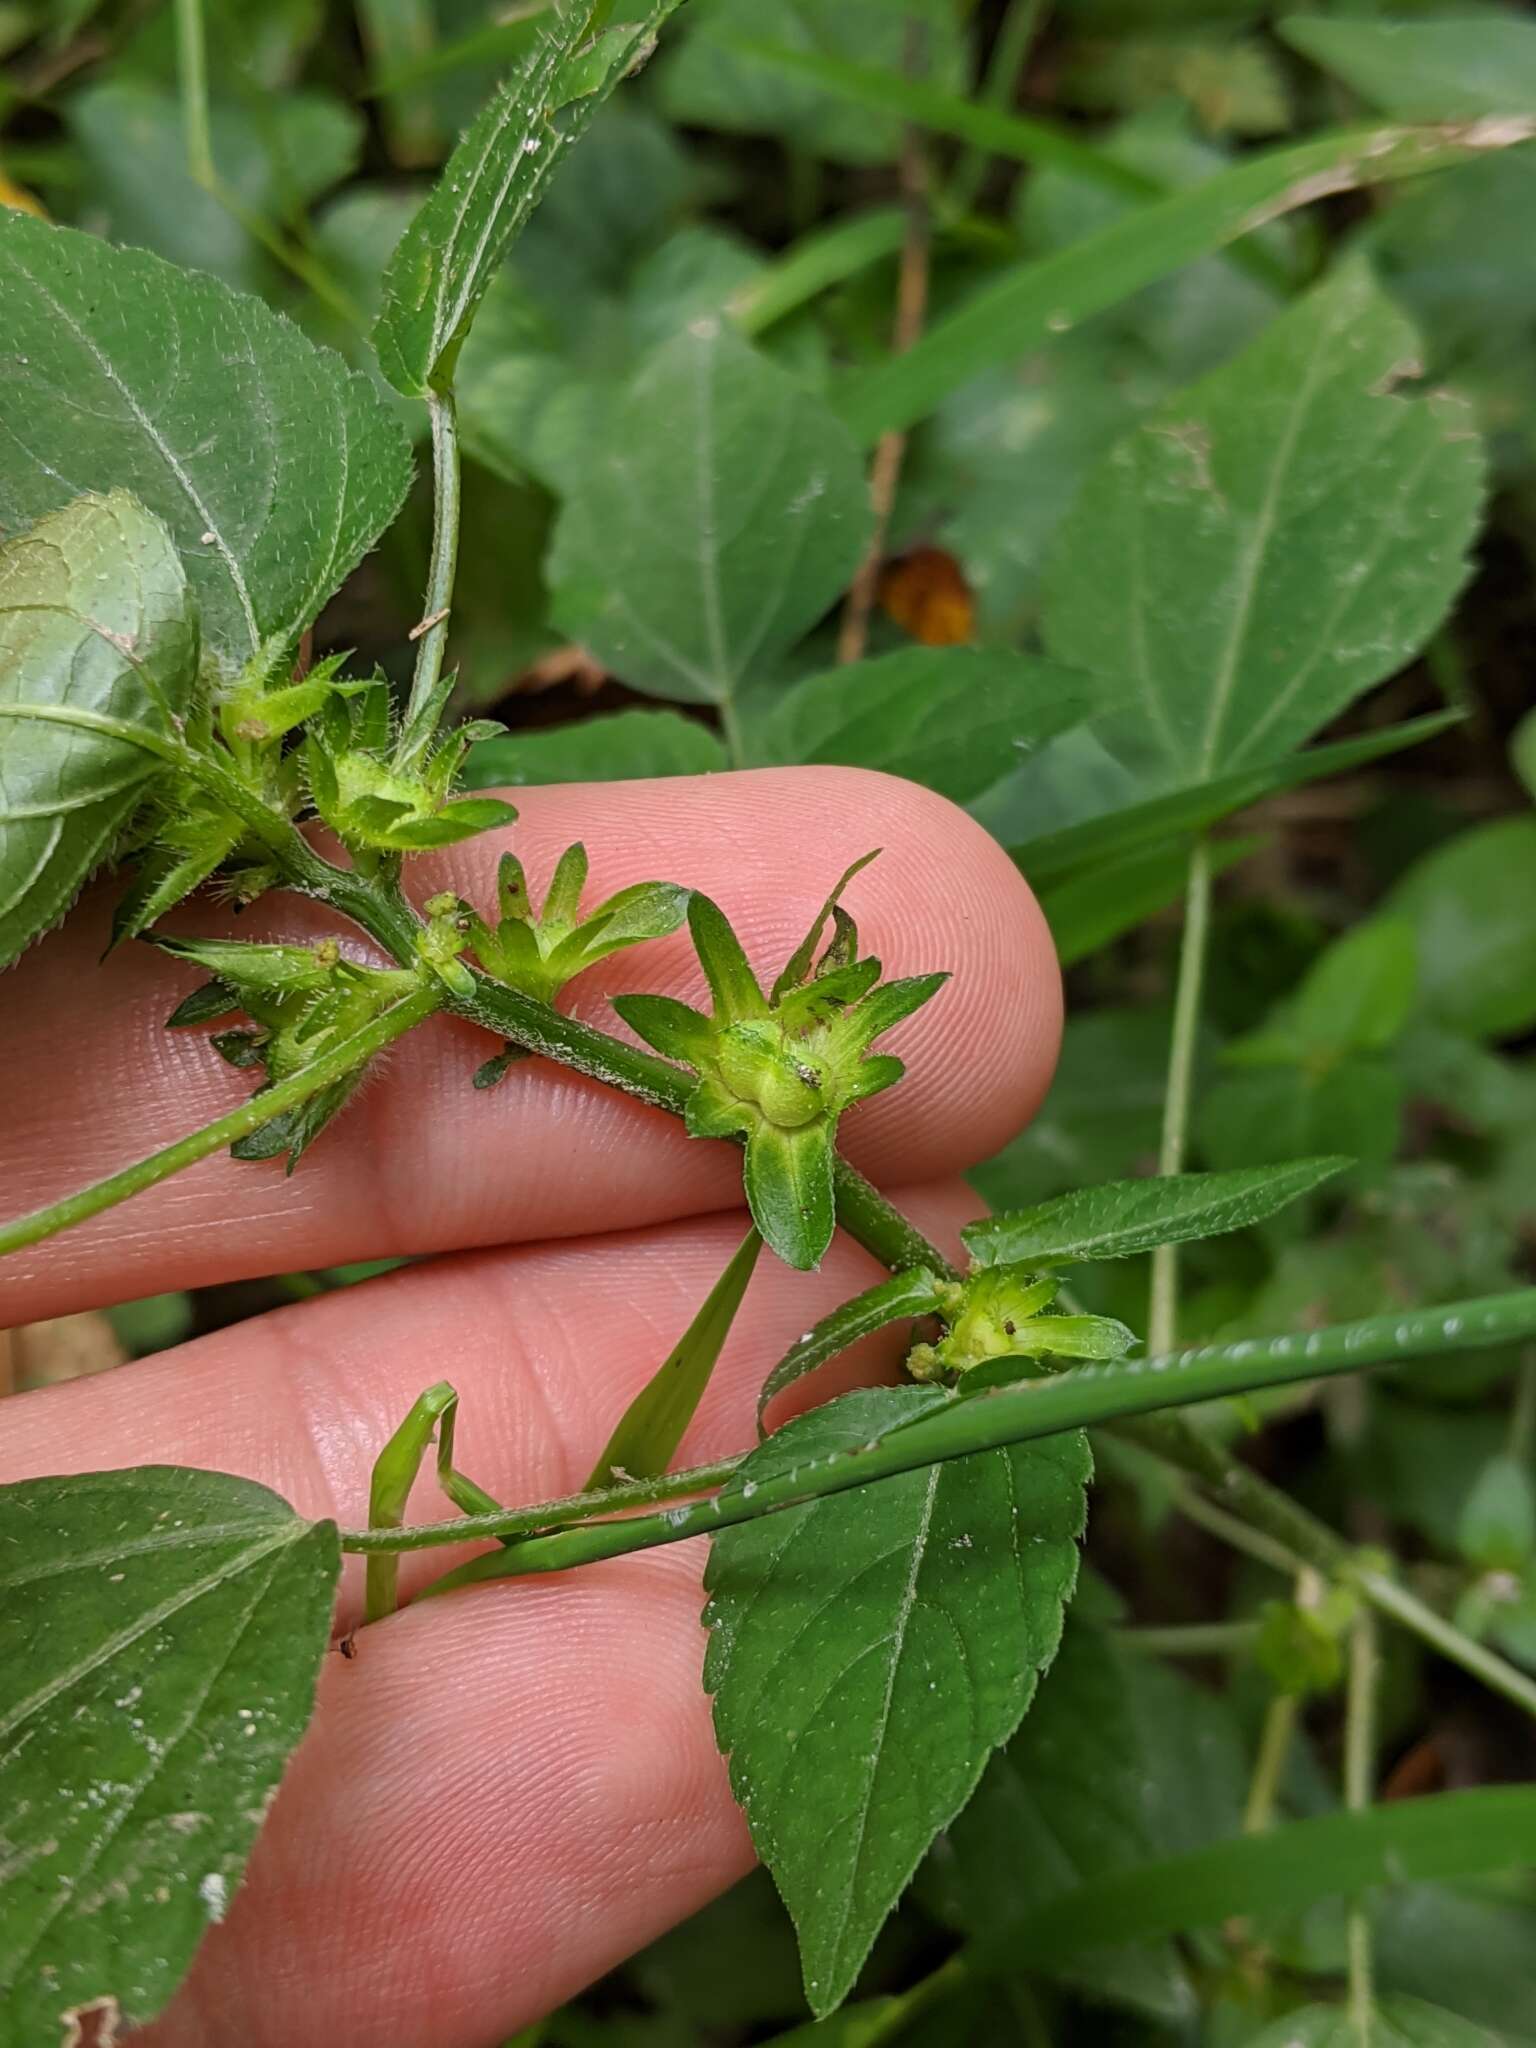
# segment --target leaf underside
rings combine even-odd
[[[197,664],[197,635],[182,568],[165,527],[124,491],[79,497],[0,551],[0,707],[26,705],[100,715],[162,739],[171,738],[170,719],[188,708]],[[0,967],[60,918],[110,846],[162,761],[127,739],[43,720],[0,719]]]

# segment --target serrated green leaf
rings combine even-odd
[[[460,783],[466,789],[589,781],[608,781],[697,774],[723,770],[730,764],[717,735],[697,719],[669,710],[628,710],[545,730],[514,733],[479,742],[467,755]]]
[[[657,352],[615,402],[564,499],[547,566],[555,620],[633,688],[674,699],[727,704],[747,676],[766,669],[812,626],[845,587],[863,554],[871,518],[862,464],[852,441],[823,403],[716,319],[696,323]]]
[[[189,708],[197,669],[197,626],[181,565],[164,526],[124,491],[81,497],[0,550],[0,710],[27,706],[108,718],[163,744],[175,739],[172,722]],[[167,773],[167,763],[129,738],[38,720],[0,720],[0,967],[56,921],[109,851],[114,837],[155,776]]]
[[[837,1307],[797,1340],[773,1368],[760,1391],[757,1412],[760,1430],[769,1404],[779,1392],[849,1348],[853,1344],[893,1322],[930,1313],[936,1305],[936,1276],[924,1267],[896,1275]]]
[[[1482,495],[1483,457],[1464,402],[1443,394],[1410,399],[1393,388],[1416,372],[1419,343],[1411,328],[1361,265],[1350,265],[1277,318],[1245,351],[1138,425],[1092,473],[1058,534],[1045,586],[1045,641],[1056,657],[1084,669],[1128,674],[1133,702],[1095,726],[1106,746],[1141,773],[1169,785],[1204,780],[1292,748],[1407,659],[1435,627],[1464,578]]]
[[[748,1205],[757,1228],[778,1257],[797,1270],[815,1270],[830,1243],[835,1225],[834,1178],[834,1133],[826,1118],[820,1118],[788,1130],[759,1118],[751,1123],[746,1142],[743,1182]]]
[[[449,388],[458,351],[512,239],[538,204],[553,172],[625,73],[642,57],[678,0],[650,0],[641,19],[591,35],[592,0],[560,0],[530,56],[467,130],[391,258],[374,341],[385,376],[403,395],[420,397]]]
[[[1481,9],[1471,17],[1415,20],[1341,19],[1297,14],[1282,18],[1275,26],[1285,42],[1361,95],[1371,105],[1393,118],[1439,122],[1536,113],[1536,22]]]
[[[909,648],[807,677],[777,699],[767,717],[750,732],[749,746],[754,759],[792,764],[829,763],[866,767],[908,777],[962,803],[979,794],[1006,773],[1018,754],[1075,725],[1103,703],[1103,685],[1040,658],[997,649]]]
[[[763,1241],[756,1229],[752,1229],[673,1350],[625,1410],[586,1482],[587,1490],[610,1486],[619,1478],[641,1479],[665,1473],[701,1400],[752,1277]]]
[[[1085,1438],[1075,1433],[1033,1448],[991,1452],[738,1525],[714,1539],[708,1573],[706,1688],[714,1695],[716,1734],[757,1845],[797,1923],[809,2004],[824,2015],[848,1993],[879,1929],[932,1840],[966,1803],[993,1749],[1012,1735],[1059,1643],[1063,1610],[1074,1588],[1091,1462]],[[854,1393],[797,1419],[751,1454],[730,1481],[731,1492],[757,1485],[811,1455],[864,1443],[948,1403],[936,1390],[905,1387]]]
[[[966,1227],[961,1234],[977,1265],[1017,1264],[1043,1266],[1132,1256],[1169,1243],[1186,1242],[1243,1228],[1268,1217],[1339,1172],[1347,1162],[1339,1158],[1311,1158],[1282,1166],[1124,1181],[1074,1192],[1024,1211],[987,1218]]]
[[[1410,922],[1417,936],[1420,1002],[1435,1020],[1477,1037],[1509,1037],[1536,1022],[1536,817],[1518,816],[1500,819],[1460,833],[1417,863],[1387,898],[1386,912]]]
[[[0,474],[0,524],[24,528],[83,490],[126,488],[165,523],[182,558],[208,648],[227,672],[286,650],[394,518],[410,477],[406,439],[373,385],[269,308],[213,279],[12,211],[0,211],[0,419],[11,448]]]
[[[1340,2006],[1312,2005],[1293,2013],[1251,2037],[1244,2048],[1511,2048],[1505,2037],[1449,2011],[1412,1998],[1392,1997],[1373,2004],[1367,2037],[1350,2013]]]
[[[103,2030],[150,2021],[174,1992],[208,1926],[224,1917],[271,1796],[310,1717],[340,1564],[335,1525],[306,1522],[265,1487],[224,1475],[163,1466],[24,1482],[0,1490],[0,1796],[8,1845],[0,1883],[0,2031],[10,2040],[53,2044],[70,2036],[68,2014],[96,2010]]]

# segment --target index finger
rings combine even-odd
[[[727,910],[759,972],[776,974],[836,875],[872,846],[883,852],[849,892],[864,944],[893,975],[947,967],[954,979],[888,1042],[909,1064],[908,1080],[846,1116],[839,1137],[854,1162],[878,1181],[938,1178],[989,1157],[1029,1118],[1050,1076],[1060,1032],[1059,984],[1045,922],[1011,860],[965,813],[921,787],[861,770],[812,768],[518,792],[520,823],[413,864],[407,878],[418,901],[446,885],[489,908],[497,855],[513,844],[538,885],[568,842],[584,839],[592,859],[591,900],[641,878],[665,878],[705,890]],[[10,1258],[0,1270],[0,1323],[13,1323],[113,1300],[301,1267],[643,1225],[728,1206],[739,1198],[739,1160],[731,1146],[688,1140],[676,1120],[539,1059],[516,1064],[494,1091],[474,1092],[469,1080],[494,1042],[455,1019],[424,1024],[387,1058],[289,1181],[279,1164],[210,1159],[131,1203]],[[125,947],[98,966],[112,899],[102,890],[8,977],[0,1027],[0,1068],[13,1084],[4,1181],[8,1212],[30,1211],[221,1115],[250,1090],[194,1033],[164,1031],[164,1018],[194,985],[186,970],[145,946]],[[572,985],[565,1007],[603,1028],[620,1030],[610,996],[635,989],[698,999],[703,983],[685,931],[605,961]],[[177,919],[178,928],[311,938],[337,925],[319,906],[275,895],[237,926],[205,904]]]

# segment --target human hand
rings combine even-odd
[[[239,1473],[273,1486],[306,1515],[364,1520],[372,1459],[423,1385],[445,1375],[459,1388],[465,1465],[506,1502],[552,1498],[579,1487],[619,1414],[685,1326],[742,1236],[739,1160],[729,1145],[688,1140],[677,1121],[537,1059],[518,1063],[488,1095],[468,1086],[488,1041],[441,1017],[415,1031],[286,1182],[279,1167],[216,1159],[0,1266],[0,1323],[11,1324],[160,1291],[410,1252],[431,1261],[237,1325],[124,1370],[5,1402],[0,1480],[162,1461]],[[288,1772],[241,1889],[169,2012],[141,2038],[162,2048],[310,2048],[375,2039],[397,2048],[489,2048],[704,1903],[751,1862],[700,1689],[702,1546],[692,1544],[411,1607],[358,1637],[356,1659],[327,1659],[316,1717]],[[670,782],[522,790],[514,844],[536,877],[579,835],[592,853],[594,895],[658,874],[705,889],[727,909],[756,965],[777,969],[836,874],[872,845],[884,848],[852,901],[865,942],[893,975],[949,967],[954,980],[891,1038],[910,1066],[903,1086],[849,1113],[840,1132],[852,1159],[946,1245],[976,1204],[957,1176],[1011,1138],[1044,1092],[1060,1032],[1058,982],[1044,922],[1011,862],[963,813],[918,787],[849,770],[799,769]],[[125,947],[98,969],[110,904],[100,897],[6,977],[0,1064],[10,1083],[4,1207],[18,1214],[221,1113],[246,1087],[193,1035],[162,1030],[188,977],[150,947]],[[876,1276],[867,1255],[839,1236],[817,1275],[795,1274],[765,1257],[680,1459],[693,1464],[750,1444],[757,1387],[794,1334]],[[699,970],[684,933],[604,962],[571,987],[568,1008],[611,1029],[610,994],[642,988],[695,997]],[[420,865],[412,891],[474,890],[492,864],[480,839]],[[816,1379],[816,1400],[891,1363],[896,1343],[872,1339]],[[267,910],[271,935],[300,939],[330,928],[322,912],[285,897]],[[462,1555],[404,1558],[402,1597]],[[351,1561],[337,1628],[360,1618],[361,1570]],[[424,1474],[412,1514],[450,1513]],[[184,928],[220,928],[201,906]]]

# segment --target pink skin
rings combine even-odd
[[[239,1472],[275,1486],[305,1512],[363,1519],[370,1461],[424,1384],[446,1374],[462,1393],[459,1445],[466,1470],[509,1502],[551,1497],[580,1485],[617,1415],[688,1321],[745,1229],[733,1148],[687,1141],[673,1121],[535,1060],[486,1096],[467,1086],[486,1039],[445,1020],[418,1031],[286,1184],[276,1168],[212,1159],[163,1188],[0,1266],[0,1324],[181,1286],[401,1252],[453,1254],[344,1293],[276,1312],[117,1374],[7,1401],[0,1479],[162,1460]],[[320,2048],[338,2040],[382,2040],[397,2048],[490,2048],[714,1895],[751,1861],[701,1694],[697,1544],[411,1608],[358,1638],[355,1660],[327,1659],[316,1719],[292,1765],[228,1920],[212,1933],[171,2012],[142,2038],[160,2048]],[[760,973],[776,972],[836,873],[873,844],[885,852],[851,891],[863,938],[894,974],[949,966],[955,982],[891,1036],[910,1078],[845,1119],[847,1150],[946,1246],[976,1204],[956,1176],[1006,1142],[1039,1104],[1060,1037],[1059,985],[1043,920],[1011,863],[961,812],[914,786],[850,770],[818,769],[520,793],[516,844],[537,890],[568,840],[585,838],[594,867],[588,901],[649,875],[702,886],[731,914]],[[158,1029],[191,977],[144,946],[95,966],[108,905],[98,897],[6,978],[0,1070],[24,1077],[7,1142],[6,1208],[28,1209],[218,1113],[246,1089],[193,1034],[167,1040]],[[680,1457],[694,1463],[749,1444],[756,1389],[787,1341],[878,1273],[866,1254],[839,1237],[818,1275],[797,1276],[767,1259]],[[609,993],[645,987],[698,999],[699,977],[683,934],[602,964],[571,991],[575,1012],[610,1026]],[[480,840],[414,873],[417,900],[448,883],[485,902],[496,850]],[[875,1339],[818,1377],[808,1400],[892,1368],[892,1348]],[[266,923],[287,935],[324,927],[305,907],[277,901]],[[355,1620],[361,1580],[350,1565],[338,1625]],[[404,1567],[405,1592],[457,1553]],[[412,1515],[447,1512],[424,1479]],[[200,904],[186,928],[222,928]]]

